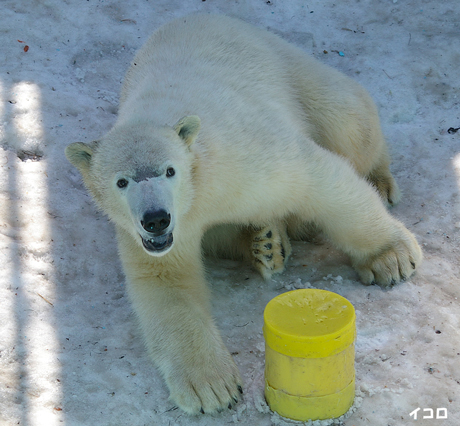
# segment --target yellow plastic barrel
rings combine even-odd
[[[300,421],[329,419],[339,417],[348,411],[353,403],[355,391],[354,344],[356,338],[355,311],[353,305],[340,295],[328,291],[315,289],[299,289],[282,294],[269,301],[264,312],[265,364],[265,397],[271,409],[284,417]]]

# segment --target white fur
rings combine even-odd
[[[202,240],[206,230],[209,247],[252,260],[265,277],[281,270],[290,251],[286,229],[293,235],[300,234],[305,223],[315,222],[335,244],[350,256],[364,284],[374,282],[386,285],[409,277],[421,260],[421,251],[413,235],[387,212],[382,200],[391,204],[399,200],[399,191],[389,170],[389,159],[375,107],[363,88],[342,74],[317,62],[276,36],[230,18],[199,15],[179,19],[157,30],[136,56],[126,76],[122,92],[118,119],[112,130],[100,141],[89,144],[72,144],[66,151],[69,160],[80,169],[87,186],[101,207],[116,224],[120,255],[126,275],[129,293],[140,322],[150,354],[164,376],[174,401],[187,413],[212,412],[224,408],[237,399],[241,378],[212,320],[202,262]],[[174,235],[174,243],[166,252],[149,253],[142,245],[143,228],[138,224],[145,209],[167,209],[173,219],[165,231]],[[123,190],[116,186],[121,176],[130,183]],[[134,178],[140,169],[147,177],[139,182]],[[172,178],[165,175],[168,166],[177,171]]]

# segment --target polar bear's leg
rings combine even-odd
[[[203,239],[203,249],[206,254],[210,254],[218,257],[249,261],[257,271],[261,274],[264,279],[270,279],[273,274],[280,273],[284,270],[286,261],[291,253],[291,248],[284,221],[279,220],[262,227],[246,226],[226,224],[217,226],[207,231]]]
[[[401,193],[398,186],[389,169],[388,165],[380,167],[377,167],[364,178],[377,190],[384,204],[391,206],[395,206],[401,199]],[[313,243],[319,243],[321,240],[321,230],[317,223],[303,221],[299,216],[291,216],[286,220],[287,228],[287,233],[292,240],[303,241],[307,241]]]
[[[385,167],[377,168],[370,173],[365,178],[378,192],[385,205],[394,206],[401,200],[401,193],[397,184],[389,170],[388,166]],[[318,224],[313,222],[306,222],[299,216],[292,215],[286,219],[288,237],[296,241],[307,241],[318,245],[322,240],[322,231]]]
[[[316,222],[335,244],[352,258],[353,264],[365,284],[377,283],[384,285],[391,285],[412,275],[422,258],[422,252],[414,236],[398,221],[389,214],[376,191],[363,179],[358,176],[349,163],[320,147],[312,148],[309,154],[310,166],[306,179],[308,191],[305,195],[305,200],[297,213],[303,220]]]
[[[118,229],[120,252],[127,280],[127,290],[138,318],[149,354],[162,374],[170,390],[170,397],[181,409],[190,414],[209,413],[216,412],[233,405],[242,391],[240,373],[223,342],[212,318],[209,300],[209,291],[205,282],[198,237],[194,248],[194,241],[187,242],[187,247],[176,256],[167,255],[163,257],[155,258],[148,255],[122,231]]]
[[[289,68],[292,72],[294,86],[299,96],[300,105],[308,119],[307,136],[312,138],[318,145],[348,159],[359,175],[367,178],[376,188],[386,204],[395,205],[400,199],[400,193],[397,185],[389,169],[390,161],[386,142],[382,132],[377,108],[367,91],[355,81],[336,71],[312,59],[298,54],[295,49],[286,49],[283,55],[287,56],[289,63]]]
[[[202,247],[205,254],[219,258],[222,258],[236,260],[249,260],[247,246],[247,240],[246,235],[249,231],[248,227],[240,225],[230,224],[222,224],[213,227],[206,231],[202,243]]]
[[[297,241],[307,241],[314,244],[321,244],[322,240],[321,235],[322,231],[316,223],[312,222],[306,222],[300,217],[295,215],[291,215],[286,218],[287,233],[290,239]]]

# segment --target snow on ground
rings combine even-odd
[[[358,336],[356,345],[357,403],[354,412],[341,423],[349,426],[460,425],[460,283],[458,259],[460,243],[460,131],[449,130],[460,127],[460,7],[457,0],[289,0],[170,0],[52,0],[28,1],[2,0],[0,7],[0,381],[0,425],[84,425],[248,425],[289,425],[293,423],[270,412],[263,398],[264,343],[261,330],[264,305],[273,297],[291,288],[312,287],[332,290],[350,299],[357,311]],[[380,109],[382,125],[393,154],[392,168],[405,198],[392,212],[418,236],[426,259],[413,279],[390,290],[361,286],[346,257],[326,243],[318,246],[297,242],[287,271],[266,283],[246,265],[226,260],[208,261],[216,320],[245,380],[245,397],[234,409],[214,416],[189,417],[173,407],[162,379],[147,358],[126,295],[112,225],[96,210],[77,173],[64,158],[64,147],[71,142],[92,140],[104,134],[114,123],[121,80],[132,56],[156,27],[174,18],[198,11],[223,13],[241,18],[281,35],[314,56],[361,82],[370,92]],[[419,408],[417,420],[409,414]]]

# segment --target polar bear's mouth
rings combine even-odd
[[[163,236],[147,239],[141,236],[143,245],[146,250],[151,254],[160,253],[165,251],[171,247],[173,243],[173,233],[169,233]]]

